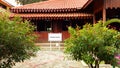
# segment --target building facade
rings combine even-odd
[[[93,23],[95,23],[100,20],[101,20],[105,21],[113,18],[117,18],[120,19],[120,6],[119,2],[120,4],[120,0],[89,0],[83,7],[82,9],[87,12],[88,11],[92,11],[90,13],[94,14],[93,15]],[[110,28],[115,28],[115,29],[120,31],[120,24],[118,23],[112,23],[114,24],[110,24]]]
[[[82,29],[82,26],[86,23],[95,23],[99,20],[101,20],[105,21],[112,18],[120,18],[120,12],[119,14],[120,8],[120,0],[49,0],[47,1],[46,1],[30,4],[25,5],[17,7],[15,7],[11,8],[11,13],[12,11],[11,17],[18,15],[24,20],[28,20],[32,22],[32,24],[36,25],[37,27],[38,28],[34,31],[39,35],[39,40],[37,41],[44,42],[48,42],[48,34],[51,33],[61,33],[62,35],[62,41],[69,37],[69,34],[66,27],[71,26],[75,28],[76,26],[80,26]]]

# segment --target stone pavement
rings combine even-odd
[[[23,61],[25,62],[17,63],[15,67],[14,65],[13,68],[80,68],[80,62],[79,62],[72,60],[68,59],[65,54],[61,51],[38,51],[37,56],[35,57],[30,58],[32,59],[27,60]]]

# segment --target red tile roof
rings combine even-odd
[[[82,18],[80,19],[85,18],[92,18],[93,15],[92,14],[80,13],[46,13],[42,14],[44,13],[34,14],[13,14],[15,13],[11,14],[11,16],[9,17],[19,16],[23,18],[60,18],[58,19],[63,18]]]
[[[25,5],[17,7],[14,7],[10,10],[14,13],[10,15],[12,16],[10,17],[13,17],[17,15],[23,18],[27,18],[31,19],[29,18],[44,19],[42,18],[47,19],[56,19],[54,18],[60,19],[71,18],[69,19],[73,18],[71,19],[75,18],[73,19],[80,18],[78,19],[82,18],[80,19],[85,18],[92,18],[93,15],[91,14],[84,13],[80,13],[79,11],[84,5],[84,4],[88,2],[88,0],[50,0],[46,1],[35,3]],[[78,9],[78,13],[77,11]]]
[[[43,10],[58,10],[59,11],[61,9],[65,10],[63,9],[70,9],[68,10],[73,9],[81,9],[83,6],[88,0],[49,0],[47,1],[39,2],[25,5],[17,7],[13,7],[12,10],[27,10],[25,9],[29,10],[33,9],[31,10],[38,10],[36,9]]]
[[[0,3],[6,6],[11,8],[12,6],[13,8],[13,5],[4,0],[0,0]]]

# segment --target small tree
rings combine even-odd
[[[65,41],[65,45],[66,49],[65,49],[67,53],[72,54],[70,55],[74,58],[73,59],[79,60],[83,60],[88,64],[89,68],[99,68],[99,65],[101,61],[103,61],[107,64],[110,64],[115,65],[116,63],[116,59],[114,57],[116,53],[117,55],[119,48],[120,50],[120,32],[117,31],[113,29],[109,29],[105,26],[112,22],[114,21],[115,22],[119,20],[114,19],[106,22],[106,24],[102,24],[104,23],[100,21],[99,23],[93,25],[87,24],[81,29],[75,29],[71,27],[67,28],[69,29],[70,37],[71,38],[69,38]],[[120,20],[119,21],[120,23]]]
[[[45,0],[14,0],[18,3],[19,5],[19,3],[23,5],[33,3],[43,1],[47,1]]]
[[[9,13],[0,12],[1,15],[0,20],[0,68],[10,68],[14,65],[15,65],[16,62],[21,62],[25,60],[25,59],[29,59],[30,57],[35,55],[36,52],[39,48],[38,47],[34,45],[35,35],[33,34],[34,26],[30,25],[28,21],[23,22],[19,19],[21,18],[15,18],[12,20],[9,19],[8,14]]]

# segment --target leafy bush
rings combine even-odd
[[[5,13],[3,12],[0,13],[1,14],[0,21],[0,68],[10,68],[14,65],[15,65],[16,62],[21,62],[25,60],[25,59],[29,59],[30,57],[35,55],[36,51],[40,49],[38,47],[34,45],[34,41],[36,37],[33,32],[33,31],[35,27],[28,23],[30,22],[26,21],[24,21],[23,23],[21,19],[17,17],[12,20],[9,19],[9,15],[6,11]]]
[[[119,31],[113,29],[109,29],[105,26],[111,22],[109,21],[105,24],[101,21],[99,21],[99,22],[93,25],[88,24],[84,25],[85,26],[81,29],[75,29],[71,27],[67,28],[69,29],[70,37],[71,38],[68,38],[65,42],[65,47],[66,47],[65,51],[70,54],[71,54],[72,58],[78,60],[83,60],[87,63],[90,68],[99,68],[99,65],[101,61],[103,61],[107,64],[110,64],[115,65],[116,63],[116,59],[114,58],[115,54],[119,53],[120,47],[120,32],[117,32]],[[113,19],[112,21],[111,19],[112,23],[113,21],[114,20],[114,22],[115,22],[119,20],[118,19]]]

